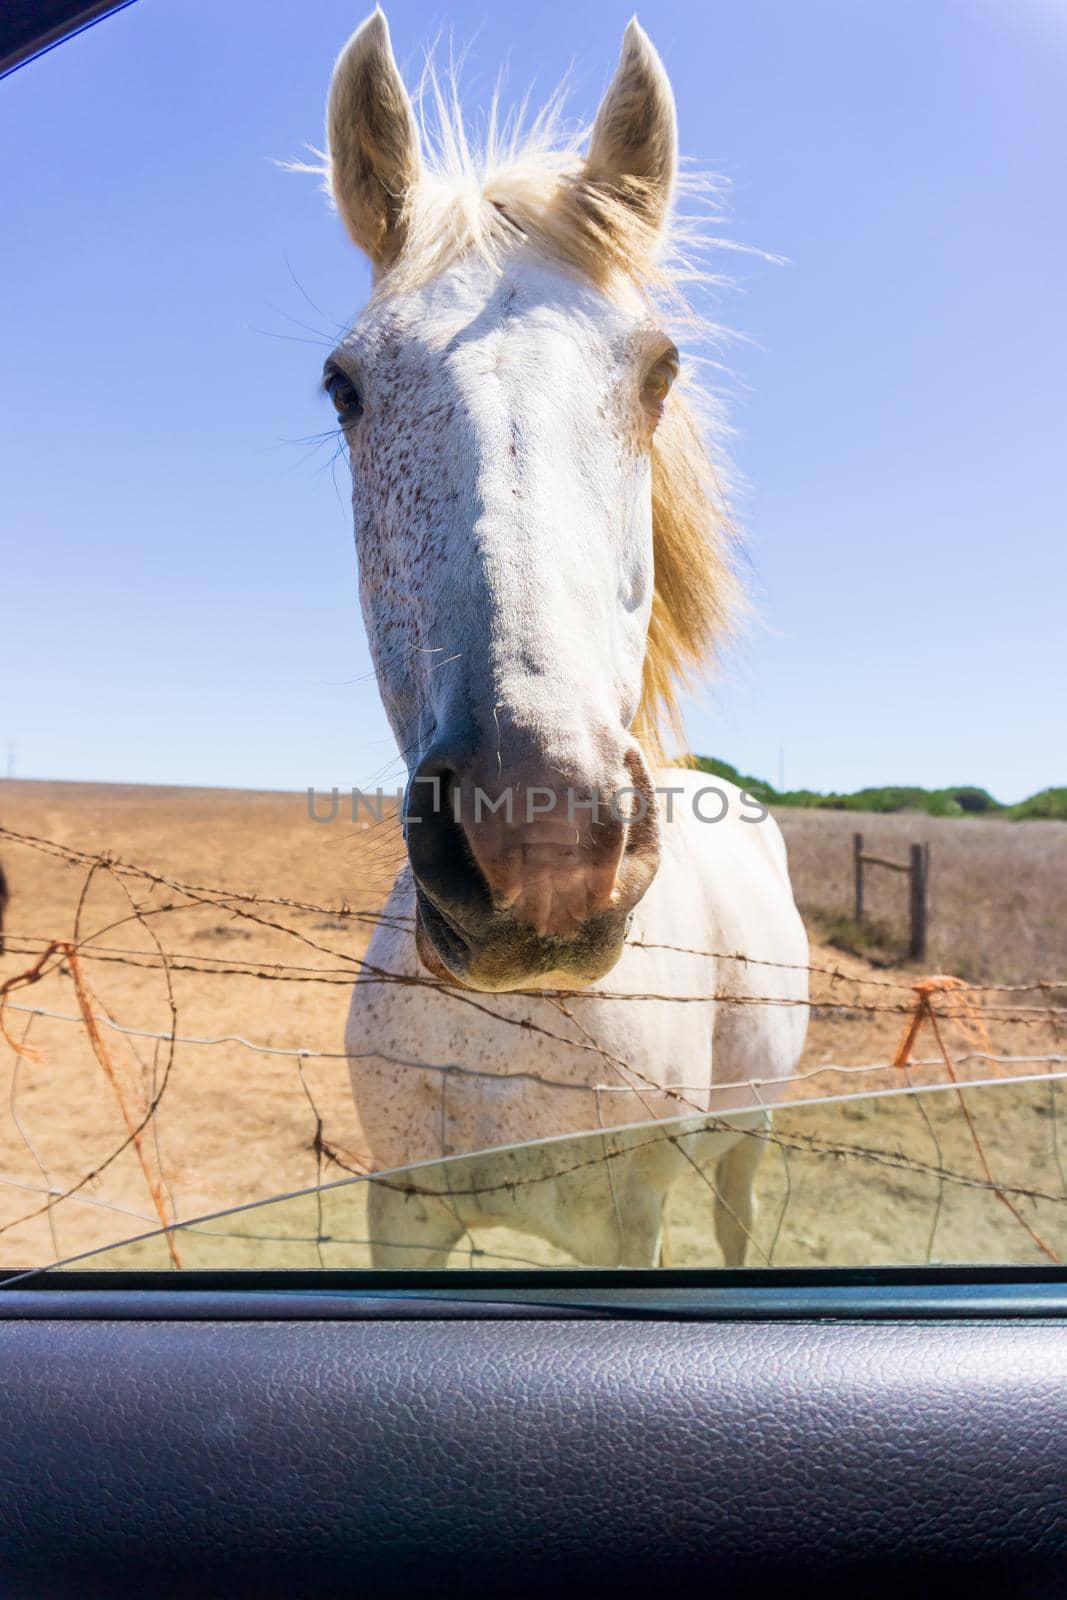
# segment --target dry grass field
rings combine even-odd
[[[10,833],[63,843],[61,853],[0,836],[11,895],[0,984],[30,970],[52,939],[78,941],[77,974],[61,951],[38,982],[10,990],[0,1045],[0,1263],[30,1267],[141,1234],[157,1222],[145,1168],[168,1218],[190,1219],[343,1177],[368,1165],[340,1051],[351,980],[402,851],[394,821],[309,823],[303,795],[22,782],[0,783],[0,822]],[[930,964],[984,982],[1020,982],[1067,973],[1062,887],[1067,856],[1067,826],[784,812],[796,891],[813,933],[813,1006],[802,1075],[789,1091],[796,1100],[945,1080],[937,1063],[905,1075],[888,1065],[850,1077],[845,1069],[892,1060],[917,973],[900,961],[895,941],[904,939],[902,879],[871,887],[872,914],[884,927],[861,955],[825,943],[849,908],[852,832],[859,825],[873,848],[902,858],[914,838],[931,844],[933,897]],[[939,1230],[935,1252],[1040,1261],[1031,1239],[995,1197],[965,1184],[946,1198],[935,1170],[949,1165],[979,1173],[950,1090],[930,1115],[907,1094],[859,1114],[858,1103],[781,1111],[775,1121],[793,1164],[764,1162],[763,1200],[777,1262],[920,1258],[934,1206]],[[1054,1098],[1046,1082],[980,1091],[999,1098],[986,1138],[1001,1180],[1063,1192]],[[235,1257],[232,1229],[202,1234],[188,1263],[361,1264],[360,1192],[348,1189],[328,1202],[349,1211],[309,1260],[300,1205]],[[1019,1011],[1046,998],[1029,992],[988,999],[985,1050],[1014,1057],[1067,1051],[1064,1028]],[[708,1235],[707,1195],[695,1184],[680,1201],[671,1232],[698,1261]],[[481,1244],[480,1264],[530,1258],[518,1235]],[[845,1156],[873,1140],[889,1155],[869,1184]],[[1067,1226],[1058,1203],[1032,1201],[1042,1225],[1067,1253]],[[954,1025],[945,1031],[953,1052],[974,1049],[979,1033]],[[971,1061],[967,1078],[1040,1071]],[[81,1006],[88,1005],[105,1045],[106,1070],[84,1027]],[[157,1108],[136,1149],[127,1136],[151,1104]],[[156,882],[119,869],[132,863],[157,875]],[[825,1148],[817,1161],[809,1148],[814,1128]],[[932,1040],[925,1035],[916,1055],[931,1059]]]
[[[854,931],[840,926],[851,917],[853,834],[863,833],[864,849],[905,863],[911,843],[928,843],[931,862],[929,968],[954,973],[972,982],[1024,982],[1040,976],[1062,977],[1067,969],[1067,823],[1052,821],[1016,822],[977,818],[937,818],[918,813],[881,815],[784,808],[776,813],[787,841],[794,892],[812,932],[825,934],[839,928],[846,942],[860,945],[870,956],[891,960],[907,947],[907,880],[885,870],[869,869],[865,880],[865,907],[875,932],[857,940]]]

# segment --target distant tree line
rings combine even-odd
[[[765,780],[741,773],[728,762],[705,756],[695,756],[694,760],[698,769],[734,783],[766,805],[872,813],[923,812],[930,815],[954,817],[977,816],[999,817],[1009,820],[1067,820],[1067,787],[1050,787],[1014,805],[1004,805],[983,788],[971,785],[932,789],[915,786],[886,786],[865,788],[850,793],[820,792],[804,789],[780,791]]]

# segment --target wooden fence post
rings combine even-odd
[[[910,898],[910,924],[911,932],[909,954],[912,959],[921,960],[925,958],[927,941],[928,909],[929,846],[924,844],[913,844],[910,849],[910,869],[909,876]]]
[[[864,886],[863,835],[857,832],[853,837],[854,869],[854,921],[858,924],[862,922],[864,911]]]

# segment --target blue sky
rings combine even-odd
[[[1065,780],[1063,539],[1067,522],[1067,120],[1067,9],[1057,0],[648,0],[639,11],[675,82],[684,152],[733,180],[731,238],[789,258],[785,266],[736,255],[719,316],[744,338],[733,350],[736,456],[748,486],[742,506],[760,620],[721,684],[689,711],[692,746],[789,785],[848,788],[877,782],[983,782],[1005,801]],[[331,425],[316,389],[328,332],[359,310],[367,272],[313,183],[274,165],[319,138],[331,61],[365,8],[327,0],[143,0],[0,83],[1,332],[5,374],[0,456],[4,588],[0,768],[8,744],[19,776],[296,788],[370,783],[398,772],[360,624],[345,465],[302,443]],[[512,92],[548,90],[572,63],[575,116],[591,115],[613,67],[630,4],[545,0],[525,9],[396,0],[388,9],[397,55],[414,79],[423,45],[443,30],[470,44],[464,74],[468,104],[483,108],[502,63]]]

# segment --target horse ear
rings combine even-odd
[[[656,231],[662,227],[668,210],[677,166],[677,129],[674,97],[665,68],[650,40],[634,16],[625,31],[619,65],[599,109],[591,135],[584,173],[585,183],[626,204]]]
[[[339,212],[353,241],[369,256],[376,270],[386,270],[396,259],[403,245],[409,203],[422,171],[418,130],[412,105],[396,65],[385,16],[379,7],[354,33],[337,60],[329,92],[327,126],[331,188]]]

